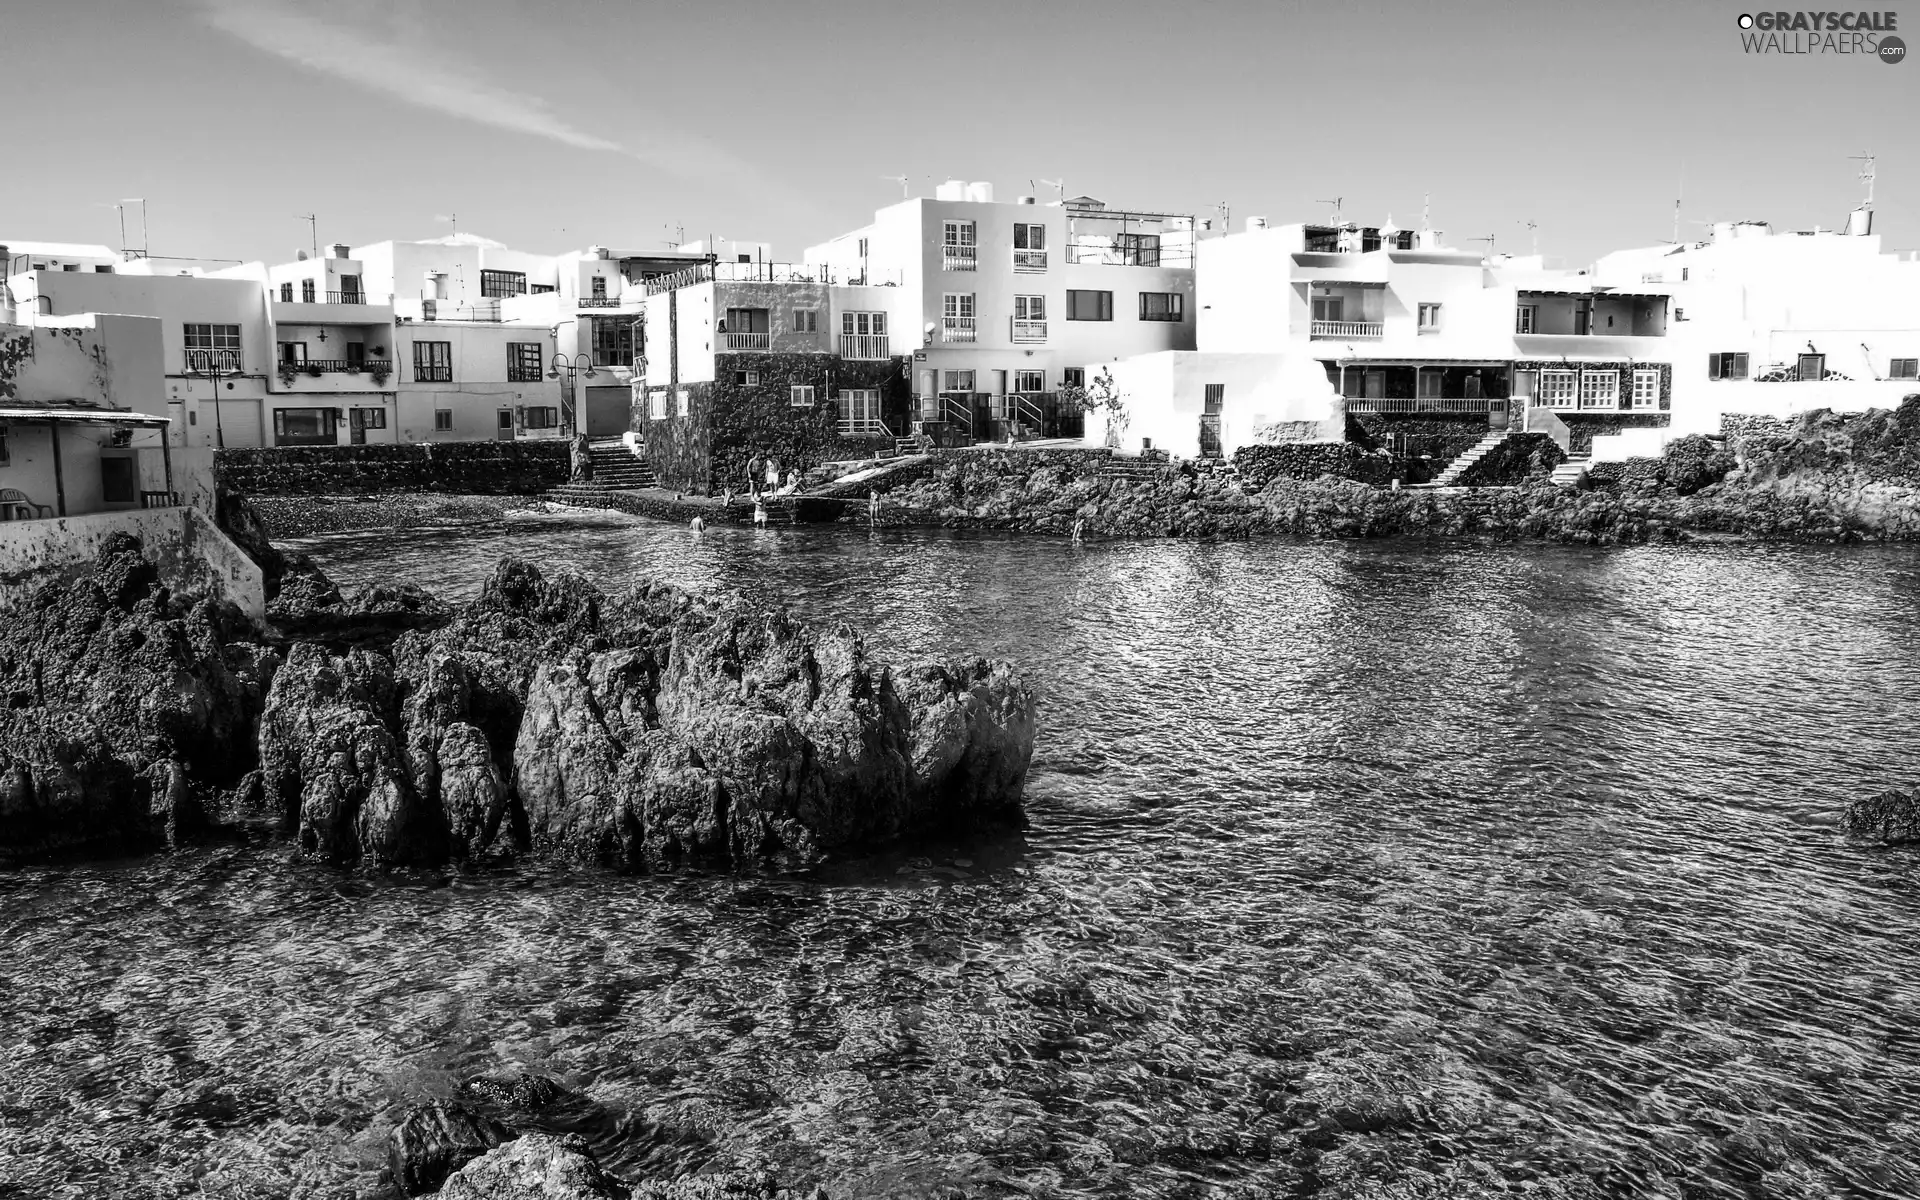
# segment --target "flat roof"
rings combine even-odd
[[[92,423],[163,426],[170,424],[169,418],[143,413],[120,410],[73,407],[0,407],[0,421],[61,421],[73,423]]]

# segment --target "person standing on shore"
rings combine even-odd
[[[755,450],[747,465],[748,487],[749,495],[757,501],[759,494],[759,482],[762,472],[765,468],[766,462],[759,451]]]
[[[696,542],[701,540],[706,528],[704,517],[697,515],[690,521],[691,539]]]
[[[880,509],[880,496],[876,489],[870,489],[868,505],[870,527],[876,525]]]

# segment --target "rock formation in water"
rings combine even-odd
[[[827,1200],[823,1188],[805,1194],[778,1188],[771,1176],[761,1172],[688,1176],[677,1179],[623,1183],[602,1169],[584,1140],[576,1136],[529,1132],[471,1158],[447,1178],[438,1195],[441,1200]]]
[[[1856,800],[1850,804],[1843,815],[1843,827],[1848,836],[1859,840],[1891,845],[1920,843],[1920,787],[1909,791],[1891,790]]]
[[[307,563],[289,562],[275,611],[321,617],[282,656],[236,611],[168,596],[130,538],[103,550],[91,577],[41,590],[0,629],[0,853],[41,853],[107,843],[150,844],[200,826],[265,826],[295,836],[303,852],[326,861],[388,866],[534,850],[631,871],[805,863],[835,849],[935,828],[1017,820],[1034,737],[1034,697],[1005,664],[966,662],[919,666],[900,675],[868,659],[861,639],[844,625],[818,635],[788,618],[650,583],[613,598],[571,574],[549,579],[528,565],[504,560],[473,603],[453,608],[407,594],[383,644],[372,627],[327,615],[371,610],[364,597],[349,603]]]
[[[408,1197],[432,1193],[465,1164],[514,1138],[514,1132],[502,1123],[460,1104],[432,1102],[411,1107],[396,1124],[388,1136],[388,1170],[395,1184]]]

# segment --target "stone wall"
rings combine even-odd
[[[1311,480],[1326,475],[1387,487],[1396,479],[1408,484],[1428,482],[1450,459],[1406,457],[1348,442],[1344,443],[1299,443],[1275,446],[1243,446],[1235,453],[1232,460],[1244,487],[1257,492],[1276,478]]]
[[[911,402],[910,387],[897,358],[881,362],[849,361],[834,355],[786,353],[730,353],[717,355],[714,382],[687,384],[688,414],[680,417],[677,397],[669,396],[671,416],[654,421],[643,406],[636,406],[636,428],[662,487],[703,495],[746,488],[746,465],[756,451],[772,453],[783,470],[807,470],[823,462],[870,456],[891,446],[889,437],[845,437],[839,432],[838,392],[867,388],[881,392],[881,417],[897,432],[906,433]],[[813,387],[815,402],[810,406],[792,406],[789,391],[795,385]],[[743,373],[753,373],[756,383],[735,382]]]
[[[215,471],[221,485],[248,495],[358,495],[397,492],[426,492],[481,495],[500,494],[537,494],[567,481],[571,474],[570,442],[560,439],[513,442],[460,442],[332,447],[287,447],[222,450],[216,456]]]
[[[40,586],[88,574],[101,547],[115,534],[125,533],[140,539],[148,559],[158,567],[160,581],[173,590],[227,599],[257,621],[265,612],[265,584],[262,570],[196,508],[170,507],[0,524],[0,609],[22,601]]]
[[[1545,480],[1567,456],[1549,434],[1535,433],[1513,433],[1471,465],[1453,481],[1455,485],[1468,487],[1513,486]]]
[[[1411,458],[1430,457],[1446,463],[1473,446],[1490,431],[1486,414],[1437,415],[1433,414],[1349,414],[1346,438],[1366,449],[1382,448],[1388,444],[1389,434],[1397,452]]]

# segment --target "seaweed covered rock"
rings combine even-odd
[[[1849,805],[1843,816],[1843,826],[1848,836],[1861,840],[1891,845],[1920,843],[1920,788],[1906,791],[1891,790],[1856,800]]]
[[[388,1138],[388,1164],[394,1184],[409,1196],[431,1193],[468,1162],[511,1140],[514,1133],[501,1123],[458,1103],[432,1102],[411,1107],[394,1126]]]

